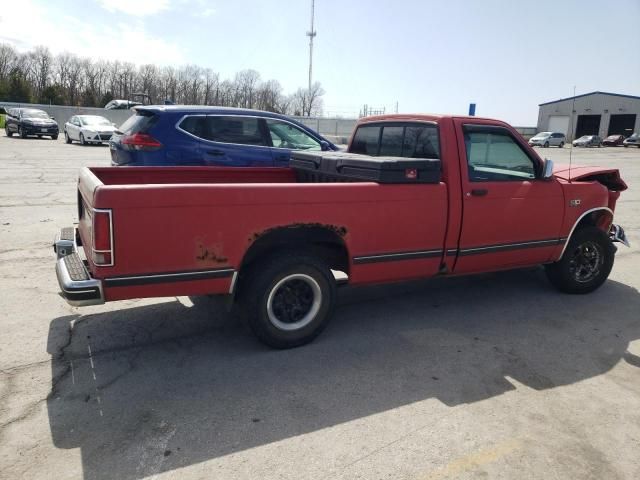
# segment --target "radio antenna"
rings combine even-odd
[[[570,128],[571,139],[569,163],[569,170],[568,181],[571,182],[571,175],[572,157],[572,153],[574,137],[574,132],[573,125],[574,121],[575,105],[575,99],[576,87],[574,84],[572,104]]]

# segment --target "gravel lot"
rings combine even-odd
[[[567,296],[552,290],[539,269],[366,288],[344,288],[332,324],[314,344],[291,351],[269,351],[207,298],[193,302],[186,298],[129,301],[82,309],[71,308],[58,295],[51,241],[58,228],[76,222],[75,184],[80,166],[109,164],[107,147],[67,145],[62,141],[0,137],[0,322],[0,478],[140,479],[144,478],[431,479],[457,478],[596,479],[640,479],[640,149],[574,149],[574,163],[619,166],[630,188],[619,200],[616,221],[625,227],[633,248],[621,247],[609,282],[589,296]],[[569,149],[540,149],[556,162],[567,163]]]

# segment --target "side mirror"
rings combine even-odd
[[[549,180],[553,178],[553,170],[554,166],[553,161],[549,159],[545,159],[543,165],[543,170],[542,179],[545,180]]]
[[[320,143],[322,152],[323,151],[328,151],[330,150],[330,146],[328,142],[324,141],[321,141]]]
[[[111,125],[115,127],[116,127],[116,123],[112,122]]]
[[[50,115],[50,119],[55,120],[55,117],[51,116]]]

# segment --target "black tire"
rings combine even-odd
[[[24,139],[28,137],[24,131],[20,125],[18,128],[18,133],[20,137]]]
[[[559,144],[559,148],[563,148],[564,146],[564,142],[562,142]]]
[[[58,134],[54,135],[52,135],[51,138],[53,140],[57,140],[58,138]]]
[[[548,279],[560,291],[573,294],[584,294],[592,292],[601,286],[607,279],[613,266],[616,250],[608,235],[597,227],[589,226],[575,231],[570,240],[560,261],[545,266]]]
[[[82,146],[83,144],[83,146],[87,144],[85,140],[84,136],[81,132],[79,136],[79,140],[81,144]]]
[[[5,133],[7,137],[12,137],[13,134],[14,133],[9,131],[8,126],[5,125]]]
[[[67,132],[66,130],[64,133],[65,139],[65,143],[70,144],[72,143],[72,141]]]
[[[545,142],[543,146],[544,148],[548,148],[549,146],[549,142]]]
[[[241,314],[247,321],[252,331],[262,342],[271,347],[281,349],[297,347],[308,343],[321,333],[328,323],[335,303],[336,287],[334,278],[329,268],[319,259],[307,254],[278,254],[269,259],[254,266],[241,274],[237,301]]]

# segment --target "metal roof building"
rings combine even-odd
[[[609,135],[620,134],[627,136],[640,131],[640,96],[635,96],[597,91],[593,92],[539,104],[539,113],[537,127],[538,132],[544,131],[564,132],[569,141],[584,135],[598,135],[603,138]]]

